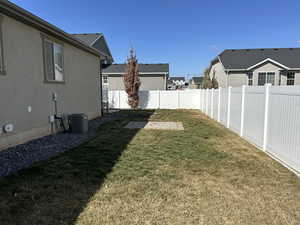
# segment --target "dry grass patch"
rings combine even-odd
[[[300,180],[284,167],[231,132],[196,111],[190,110],[159,110],[155,113],[141,111],[135,112],[123,111],[124,118],[100,128],[98,137],[74,150],[48,161],[37,165],[15,176],[2,179],[0,185],[0,217],[2,224],[76,224],[80,225],[109,224],[201,224],[205,225],[226,224],[242,225],[251,224],[297,224],[300,220]],[[185,131],[144,130],[130,130],[122,128],[131,120],[140,121],[170,121],[183,122]],[[17,193],[16,197],[11,193]]]

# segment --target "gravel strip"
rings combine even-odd
[[[60,133],[53,135],[46,136],[38,139],[33,140],[23,144],[8,148],[0,152],[0,177],[9,175],[15,173],[20,170],[26,168],[30,166],[34,163],[39,161],[48,159],[61,153],[71,149],[92,138],[96,136],[97,130],[101,124],[117,119],[120,116],[116,113],[113,113],[101,118],[89,121],[89,129],[88,133],[84,134]]]

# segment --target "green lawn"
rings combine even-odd
[[[0,179],[0,225],[80,224],[88,225],[103,224],[201,224],[205,225],[228,224],[252,225],[275,224],[300,224],[300,179],[278,163],[237,136],[206,117],[196,110],[158,110],[154,112],[148,111],[122,112],[122,118],[104,125],[100,128],[97,137],[89,142],[50,160],[36,164],[30,168],[10,177]],[[122,128],[131,120],[142,120],[183,122],[185,131],[131,130]]]

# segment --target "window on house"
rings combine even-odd
[[[295,72],[288,72],[287,75],[287,85],[294,85],[295,79]]]
[[[109,84],[108,83],[108,76],[107,75],[103,75],[102,78],[102,83],[105,85]]]
[[[254,73],[250,72],[248,74],[248,86],[252,86],[253,84],[253,74]]]
[[[265,85],[265,84],[269,83],[273,85],[275,85],[275,73],[273,72],[262,72],[258,74],[258,85],[261,86]]]
[[[63,54],[63,47],[62,45],[47,39],[44,39],[44,58],[45,76],[45,80],[48,81],[60,82],[64,82],[64,75]]]

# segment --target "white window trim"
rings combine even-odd
[[[290,69],[290,68],[282,64],[281,64],[278,62],[269,58],[266,59],[256,64],[251,66],[248,68],[246,69],[249,70],[250,70],[258,66],[267,62],[271,62],[276,65],[277,65],[286,69]]]
[[[269,73],[274,73],[274,85],[275,87],[276,81],[276,72],[274,71],[258,71],[257,74],[257,86],[260,86],[258,84],[259,78],[259,74],[262,73],[266,73],[265,80],[265,84],[268,84],[267,81],[268,72]],[[273,85],[271,82],[270,84]]]
[[[247,74],[248,80],[247,86],[248,85],[249,86],[253,86],[253,79],[254,73],[252,72],[248,72]],[[252,78],[250,80],[249,76],[249,73],[253,74],[252,75]],[[252,85],[249,85],[249,81],[251,80],[252,82]]]
[[[43,57],[44,69],[44,83],[50,83],[65,84],[66,82],[65,77],[65,73],[64,56],[64,44],[61,42],[51,38],[52,37],[47,36],[43,34],[41,34],[42,40]],[[62,71],[63,79],[62,81],[54,80],[49,80],[46,73],[46,63],[45,48],[44,43],[47,42],[54,44],[59,45],[62,47]],[[53,61],[54,63],[54,58]],[[54,64],[53,66],[55,66]]]
[[[109,84],[109,79],[108,78],[109,78],[108,75],[106,75],[102,74],[102,83],[104,86],[108,86]],[[104,76],[106,76],[107,78],[107,82],[105,84],[104,81]]]
[[[286,78],[286,85],[289,86],[294,86],[295,84],[296,73],[292,71],[287,71]],[[294,78],[290,79],[288,77],[288,73],[293,73],[294,74]],[[294,81],[293,85],[288,85],[288,81],[290,80],[293,80]]]

